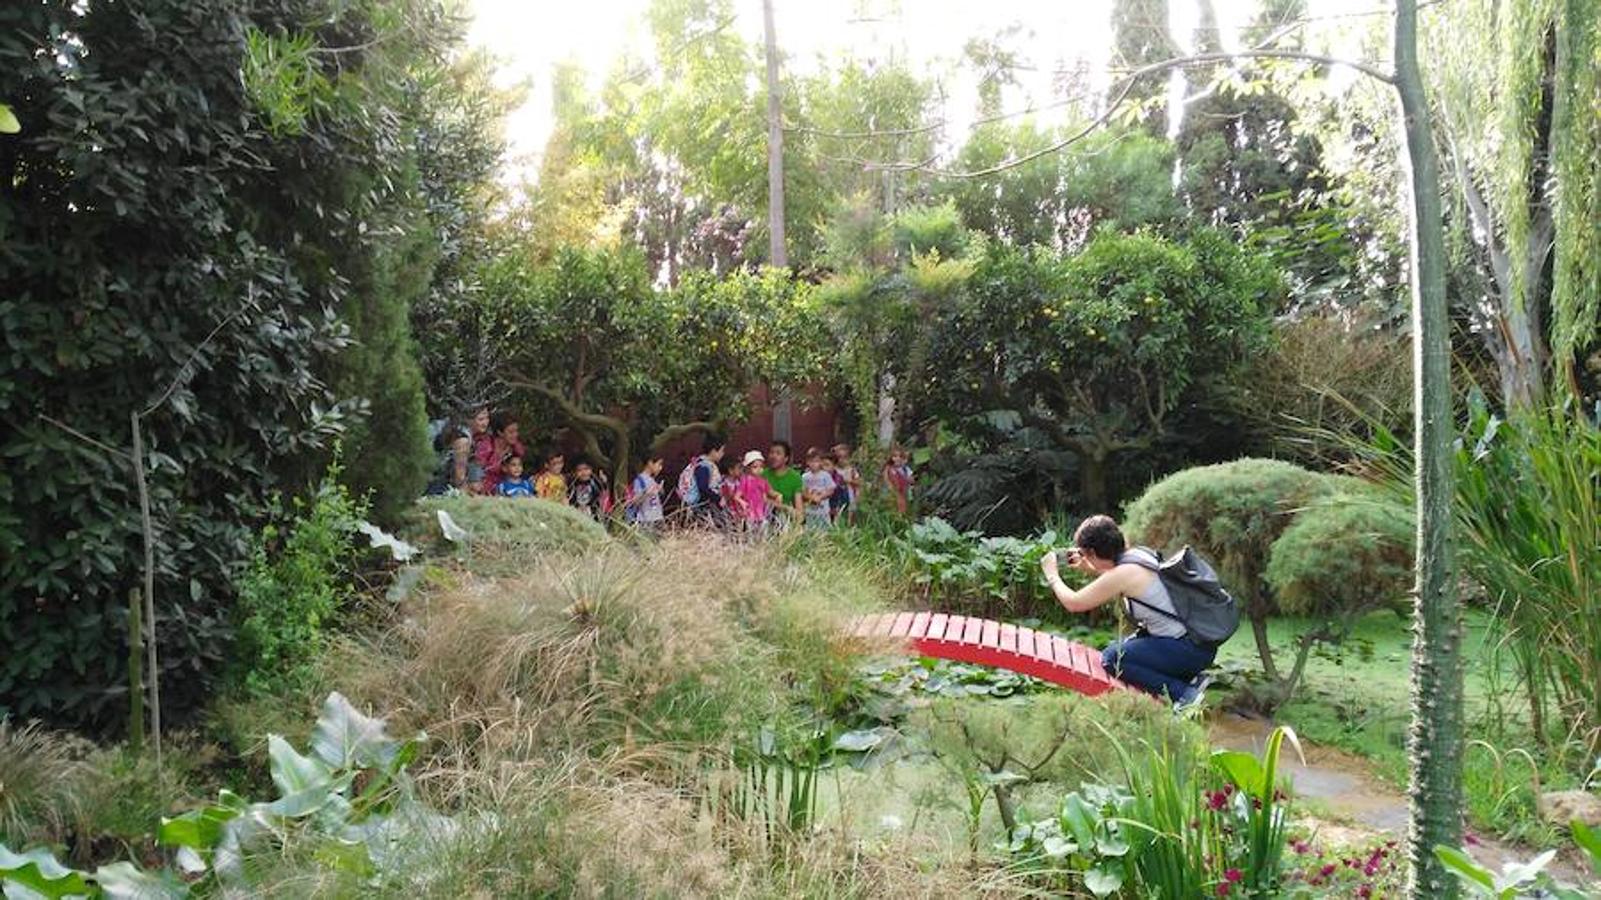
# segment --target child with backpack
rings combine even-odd
[[[702,453],[681,471],[677,484],[676,493],[690,523],[708,525],[716,524],[719,512],[722,508],[721,485],[721,475],[718,466],[724,455],[726,442],[721,436],[709,434],[704,438]]]
[[[629,523],[646,530],[656,530],[664,520],[662,486],[659,481],[665,462],[660,453],[652,453],[646,460],[644,466],[631,483],[625,505],[625,518]]]
[[[1070,612],[1087,612],[1122,596],[1137,627],[1134,635],[1114,641],[1102,654],[1106,670],[1130,685],[1172,702],[1178,710],[1198,704],[1210,679],[1202,674],[1214,661],[1218,647],[1238,628],[1238,613],[1233,600],[1222,587],[1208,564],[1187,547],[1169,562],[1148,548],[1129,547],[1114,519],[1099,514],[1083,520],[1074,533],[1074,547],[1067,552],[1068,565],[1094,578],[1084,589],[1072,590],[1060,577],[1057,553],[1047,553],[1040,562],[1055,599]]]

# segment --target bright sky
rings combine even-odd
[[[819,58],[891,53],[911,61],[915,68],[948,73],[969,38],[995,36],[1013,23],[1022,27],[1003,44],[1018,50],[1032,70],[1018,72],[1021,84],[1004,99],[1008,111],[1051,100],[1053,72],[1082,59],[1093,77],[1104,77],[1112,42],[1109,22],[1112,0],[775,0],[775,28],[790,71],[815,71]],[[512,168],[526,170],[542,150],[552,126],[550,87],[553,67],[564,60],[578,62],[598,82],[623,50],[649,46],[643,14],[650,0],[472,0],[473,22],[468,39],[500,58],[499,80],[502,85],[527,84],[528,102],[509,116],[507,126]],[[946,119],[958,137],[976,105],[976,87],[970,78],[946,77]],[[1249,20],[1258,0],[1213,0],[1227,44],[1237,25]],[[736,27],[750,42],[762,40],[761,0],[734,0]],[[1170,27],[1183,48],[1196,19],[1193,2],[1171,0]],[[1318,0],[1312,4],[1315,14],[1327,7],[1373,9],[1375,0]]]

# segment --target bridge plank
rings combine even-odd
[[[971,645],[980,645],[982,641],[982,636],[984,620],[968,616],[965,623],[962,642]]]
[[[1030,658],[1037,658],[1034,637],[1035,633],[1032,629],[1025,626],[1018,626],[1016,639],[1017,653],[1022,656]]]
[[[1127,685],[1106,673],[1097,649],[1031,628],[972,617],[932,613],[903,612],[861,616],[849,625],[850,633],[858,636],[901,638],[907,649],[924,655],[1017,671],[1093,697]]]
[[[931,617],[930,613],[926,612],[919,612],[914,615],[913,621],[908,631],[908,637],[915,640],[924,638],[927,634],[928,625]]]
[[[912,613],[908,612],[897,614],[889,633],[893,637],[904,637],[908,636],[909,630],[914,617]]]

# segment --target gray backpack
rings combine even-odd
[[[1141,547],[1155,560],[1154,564],[1142,554],[1128,554],[1121,561],[1128,561],[1154,572],[1158,575],[1172,602],[1177,615],[1131,598],[1132,602],[1177,621],[1185,627],[1187,638],[1201,647],[1215,648],[1227,641],[1238,628],[1240,616],[1236,601],[1222,586],[1213,568],[1187,544],[1172,558],[1164,559],[1161,552]]]

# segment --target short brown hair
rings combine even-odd
[[[1115,520],[1106,515],[1094,515],[1083,520],[1074,532],[1074,543],[1078,548],[1091,552],[1097,557],[1111,561],[1117,560],[1127,548],[1126,540]]]

